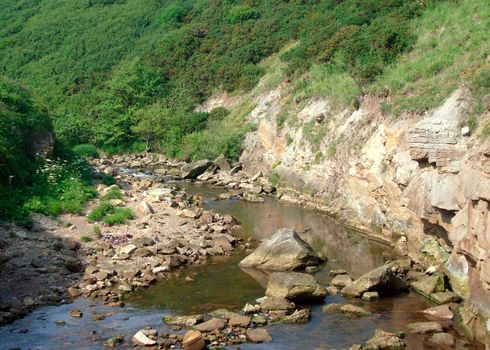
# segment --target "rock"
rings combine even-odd
[[[299,301],[323,299],[327,294],[326,289],[318,283],[314,277],[308,274],[292,272],[288,273],[284,272],[275,272],[270,275],[266,291],[265,296],[285,298],[291,300],[299,300]]]
[[[230,164],[224,155],[221,155],[213,161],[218,166],[220,170],[228,172],[231,170],[231,166]]]
[[[110,338],[105,341],[104,342],[104,346],[114,348],[120,345],[124,341],[124,337],[122,336],[117,336]]]
[[[137,249],[136,245],[132,244],[128,244],[119,248],[117,251],[117,255],[122,256],[129,256]]]
[[[65,261],[65,266],[67,270],[73,273],[77,273],[82,271],[83,267],[81,262],[79,259],[73,258],[67,258]]]
[[[337,287],[333,286],[328,286],[325,288],[328,294],[330,295],[334,295],[339,293],[339,289]]]
[[[247,303],[243,308],[242,311],[245,315],[257,313],[261,311],[261,307],[258,305],[252,305]]]
[[[453,318],[453,313],[450,308],[451,307],[447,304],[443,305],[429,308],[422,311],[422,313],[431,317],[442,319],[452,320]]]
[[[183,209],[177,212],[177,216],[181,217],[182,218],[197,218],[198,216],[198,214],[192,210],[188,209]]]
[[[376,328],[375,332],[374,337],[370,339],[366,342],[365,346],[362,347],[363,350],[397,350],[404,349],[406,345],[402,339],[396,335]]]
[[[208,160],[202,160],[191,163],[185,165],[181,168],[182,176],[185,179],[195,179],[200,175],[204,173],[212,164],[213,163]]]
[[[429,339],[429,342],[433,343],[440,346],[445,346],[450,347],[454,346],[455,342],[454,337],[452,334],[446,333],[435,333],[437,334],[433,334]]]
[[[418,334],[425,334],[430,333],[441,332],[443,331],[443,327],[439,323],[435,322],[414,322],[416,323],[411,323],[407,325],[407,327],[411,333]]]
[[[173,325],[191,327],[203,321],[204,320],[204,316],[200,314],[195,314],[197,315],[181,316],[164,316],[163,318],[163,322],[169,325]]]
[[[441,274],[437,274],[432,276],[428,276],[417,281],[412,283],[411,286],[414,290],[427,297],[430,297],[431,293],[444,292],[445,288],[444,282],[444,278]]]
[[[244,316],[236,314],[236,315],[231,316],[229,319],[229,325],[232,327],[248,327],[250,323],[251,319],[249,316]]]
[[[332,313],[334,313],[340,310],[341,305],[336,303],[332,303],[330,304],[324,305],[322,308],[322,312],[327,314]]]
[[[357,316],[355,317],[363,316],[367,316],[372,314],[360,307],[351,304],[347,304],[345,305],[340,305],[339,310],[343,313],[352,316]]]
[[[341,274],[335,276],[330,283],[332,285],[336,287],[340,287],[341,288],[346,286],[352,283],[352,279],[349,275],[345,274]]]
[[[144,201],[139,205],[137,210],[140,215],[144,216],[149,215],[154,213],[154,209],[153,208],[148,202]]]
[[[70,315],[75,318],[81,318],[83,315],[84,314],[80,311],[82,310],[77,309],[73,309],[70,311]]]
[[[295,306],[295,304],[284,298],[276,297],[266,297],[262,299],[260,304],[261,310],[265,312],[270,311],[290,311],[294,310]]]
[[[289,315],[281,315],[273,318],[270,322],[272,324],[290,324],[307,323],[311,318],[311,310],[307,309],[303,309],[301,310],[296,310],[293,314]]]
[[[251,318],[251,322],[254,326],[259,327],[263,326],[267,324],[267,321],[264,316],[260,315],[256,315]]]
[[[269,334],[266,329],[261,328],[257,329],[249,328],[246,332],[246,336],[249,341],[253,343],[259,343],[268,342],[272,341],[272,337]]]
[[[152,346],[157,344],[156,341],[155,341],[151,339],[141,330],[140,330],[133,336],[132,340],[132,344],[136,346]]]
[[[445,304],[450,303],[457,302],[461,299],[460,298],[457,294],[449,291],[445,292],[431,293],[430,298],[439,304]]]
[[[379,293],[377,292],[364,292],[362,296],[362,299],[365,300],[370,301],[374,300],[378,300],[379,298]]]
[[[299,269],[309,266],[318,266],[322,261],[309,245],[301,239],[293,229],[284,228],[279,230],[267,240],[263,241],[255,251],[240,262],[240,266],[247,267],[254,267],[262,269],[273,270],[287,271]]]
[[[224,328],[226,325],[226,321],[220,318],[214,318],[212,319],[194,326],[194,330],[195,329],[201,332],[212,332],[216,330],[220,330]]]
[[[347,271],[344,269],[332,269],[334,270],[330,270],[329,274],[332,276],[343,275],[343,274],[347,274]]]
[[[251,193],[252,192],[247,192],[243,194],[243,199],[248,202],[259,203],[261,203],[265,201],[264,198],[257,194]]]
[[[449,282],[451,286],[453,291],[457,294],[463,299],[468,299],[470,295],[469,286],[469,264],[465,256],[457,253],[453,252],[447,261],[446,268],[446,272],[449,278]]]
[[[201,350],[205,348],[205,341],[200,331],[195,330],[191,330],[186,333],[185,334],[182,342],[182,346],[184,350]]]
[[[351,284],[343,288],[340,292],[344,295],[354,297],[361,297],[364,292],[371,291],[376,291],[381,294],[393,294],[408,289],[408,283],[398,276],[392,271],[391,267],[387,265],[383,265],[365,274],[351,283]]]

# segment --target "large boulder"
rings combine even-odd
[[[306,242],[302,240],[294,230],[289,228],[283,228],[278,230],[275,234],[268,239],[262,242],[255,251],[240,262],[240,266],[245,267],[254,267],[262,269],[280,271],[289,271],[302,269],[308,266],[318,266],[321,262],[320,258]]]
[[[228,172],[231,168],[231,166],[230,164],[224,155],[221,155],[213,161],[218,166],[220,170]]]
[[[352,297],[361,297],[364,292],[372,291],[376,291],[380,294],[392,294],[406,290],[409,286],[409,284],[394,272],[390,265],[383,265],[363,275],[342,289],[341,294]]]
[[[327,294],[326,290],[323,286],[319,285],[316,279],[311,275],[303,273],[289,272],[276,272],[271,274],[269,280],[265,294],[269,297],[284,298],[295,301],[318,300],[322,300]]]
[[[212,162],[208,160],[198,160],[200,161],[193,162],[185,165],[181,168],[182,176],[185,179],[195,179],[200,175],[204,173],[212,164]]]

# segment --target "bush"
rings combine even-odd
[[[248,20],[260,18],[260,13],[256,10],[246,5],[236,5],[229,10],[228,15],[228,21],[233,24],[237,24]]]
[[[93,239],[87,236],[82,236],[80,239],[81,242],[86,243],[93,241],[91,240]]]
[[[119,188],[118,187],[114,187],[106,194],[102,197],[103,202],[104,201],[109,201],[113,199],[121,199],[123,198],[123,194]]]
[[[106,202],[101,202],[98,206],[91,211],[88,216],[88,221],[92,222],[96,221],[100,221],[102,219],[107,215],[114,212],[115,208],[113,206]]]
[[[80,156],[93,158],[97,158],[99,157],[99,153],[97,149],[94,145],[88,144],[80,144],[74,147],[73,148],[73,152],[78,155]]]
[[[116,208],[113,212],[113,213],[106,216],[103,221],[106,225],[111,226],[120,224],[124,224],[128,220],[134,219],[135,216],[132,210],[128,208]]]

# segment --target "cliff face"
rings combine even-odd
[[[244,97],[250,99],[256,106],[247,118],[258,127],[247,135],[241,161],[250,173],[261,172],[279,177],[282,199],[302,203],[310,203],[339,217],[351,224],[365,229],[394,243],[398,252],[408,255],[427,266],[436,266],[448,274],[453,291],[481,306],[490,304],[490,220],[489,213],[490,191],[490,142],[478,129],[470,131],[466,123],[472,102],[471,91],[462,85],[440,107],[422,114],[406,114],[397,118],[381,113],[384,97],[365,97],[355,111],[333,109],[328,98],[291,99],[285,82],[272,90]],[[490,114],[488,110],[477,118],[480,126],[490,119]],[[281,117],[286,109],[293,117],[284,122]]]

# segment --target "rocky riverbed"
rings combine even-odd
[[[130,208],[137,213],[136,218],[118,227],[87,222],[86,216],[63,216],[57,222],[39,217],[33,232],[14,227],[9,228],[7,238],[2,241],[3,271],[19,271],[14,275],[2,274],[2,322],[9,322],[44,304],[61,303],[81,296],[98,300],[97,304],[82,305],[78,302],[64,311],[66,316],[51,320],[58,328],[74,322],[102,324],[120,313],[122,322],[131,317],[130,328],[116,322],[115,327],[126,329],[123,336],[94,329],[91,346],[117,346],[121,343],[163,348],[182,345],[187,349],[201,349],[203,344],[216,348],[235,344],[268,342],[268,348],[287,349],[288,334],[276,331],[300,322],[305,332],[320,330],[318,318],[352,320],[352,330],[367,323],[361,319],[383,319],[379,306],[393,300],[390,294],[411,288],[443,306],[430,309],[436,303],[418,304],[404,322],[372,322],[372,326],[380,326],[379,330],[369,326],[351,341],[333,342],[345,346],[360,343],[352,349],[386,346],[414,345],[477,348],[477,344],[464,340],[454,326],[453,319],[466,326],[474,320],[468,306],[456,303],[460,300],[450,289],[442,272],[434,268],[427,270],[407,259],[394,263],[383,264],[395,258],[387,245],[378,252],[372,251],[372,243],[359,243],[359,237],[354,233],[343,234],[337,222],[331,232],[327,232],[329,223],[321,220],[316,228],[320,215],[285,205],[273,211],[275,188],[259,173],[250,177],[240,170],[240,165],[232,167],[221,161],[185,165],[150,156],[94,160],[93,165],[99,172],[114,176],[124,197],[113,201],[112,205]],[[192,326],[187,321],[185,309],[170,314],[163,320],[164,328],[154,315],[149,322],[137,322],[124,309],[131,310],[143,300],[154,300],[159,297],[142,294],[141,290],[153,285],[158,285],[148,291],[160,290],[164,301],[168,296],[164,287],[179,279],[187,289],[178,288],[181,298],[208,288],[197,283],[201,274],[181,273],[186,266],[203,266],[217,256],[249,254],[256,245],[255,238],[265,239],[280,227],[295,227],[299,233],[289,233],[287,241],[296,236],[310,246],[306,255],[297,250],[295,257],[307,263],[302,266],[292,264],[288,270],[305,267],[320,280],[315,289],[317,303],[299,301],[289,294],[277,295],[267,284],[278,280],[259,270],[248,271],[264,289],[240,300],[244,305],[227,301],[219,309],[196,305]],[[241,229],[232,207],[242,199],[249,215],[237,215],[242,223]],[[198,178],[192,187],[182,186],[172,180],[183,177]],[[28,318],[20,329],[14,325],[8,332],[29,332]],[[204,182],[221,188],[218,192],[195,186]],[[234,289],[224,283],[222,291],[246,289],[255,290],[250,284]],[[111,191],[111,187],[101,185],[97,188],[102,195]],[[206,283],[218,283],[221,277],[211,274]],[[253,226],[262,221],[269,221],[268,228]],[[324,259],[332,271],[317,266]],[[114,311],[103,310],[100,303],[112,307]],[[296,210],[301,210],[301,216],[289,215]],[[243,274],[236,263],[235,275]],[[88,211],[99,204],[95,202],[88,207]],[[150,176],[133,171],[147,171]],[[301,346],[301,336],[294,344]],[[98,225],[97,233],[92,232],[94,225]],[[324,341],[316,340],[319,349]],[[431,322],[425,316],[438,319]],[[303,340],[308,344],[316,342]]]

